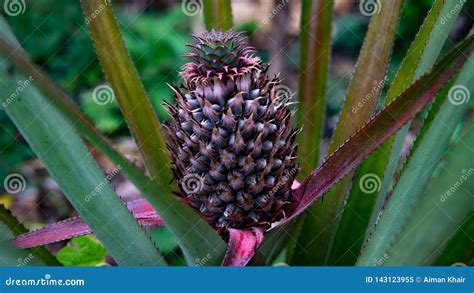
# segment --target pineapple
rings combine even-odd
[[[297,145],[294,143],[297,130],[292,127],[292,113],[288,107],[289,97],[278,92],[280,81],[277,75],[270,79],[266,76],[267,65],[254,55],[255,49],[249,46],[247,39],[242,34],[231,31],[224,32],[213,30],[196,38],[196,44],[190,45],[192,52],[186,55],[193,60],[184,65],[180,74],[185,82],[180,86],[172,86],[177,105],[166,104],[171,119],[164,123],[170,156],[173,166],[173,175],[179,186],[178,196],[195,209],[219,232],[224,232],[231,228],[266,227],[283,216],[283,207],[288,204],[291,198],[291,185],[297,173],[296,158]]]

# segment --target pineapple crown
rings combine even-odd
[[[261,67],[261,62],[259,58],[253,56],[255,49],[248,45],[248,40],[241,32],[237,33],[231,30],[224,32],[214,29],[209,32],[205,32],[202,36],[193,36],[198,42],[187,46],[192,47],[192,52],[185,55],[193,60],[184,65],[180,74],[188,84],[203,85],[207,84],[215,78],[221,80],[230,79],[234,80],[236,77],[250,72]]]

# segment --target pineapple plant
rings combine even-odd
[[[171,121],[165,124],[171,160],[174,165],[173,174],[180,188],[178,195],[182,195],[187,203],[198,211],[212,226],[221,231],[231,228],[245,228],[255,226],[268,226],[282,216],[282,207],[289,202],[291,195],[291,184],[297,172],[290,172],[296,168],[296,150],[295,139],[297,132],[292,126],[292,114],[288,106],[288,97],[279,96],[278,88],[280,81],[277,76],[270,80],[266,75],[266,65],[258,58],[253,56],[256,50],[248,45],[245,37],[239,33],[212,30],[201,37],[196,37],[198,43],[190,46],[194,51],[186,56],[194,60],[185,64],[181,75],[185,82],[184,88],[173,87],[177,105],[168,104]],[[189,183],[193,180],[198,182],[195,188],[190,190]]]
[[[435,1],[387,92],[383,107],[376,111],[387,69],[404,0],[384,1],[372,17],[327,156],[319,163],[330,48],[332,0],[302,1],[301,38],[301,72],[296,107],[292,95],[282,94],[280,77],[267,75],[268,65],[260,59],[244,34],[232,30],[230,0],[220,6],[214,1],[204,1],[204,17],[208,31],[195,37],[187,56],[188,60],[179,73],[183,83],[169,86],[175,102],[164,104],[170,116],[163,123],[159,122],[127,51],[109,1],[85,1],[81,3],[100,63],[143,159],[146,171],[141,170],[120,154],[68,96],[44,71],[32,62],[13,35],[4,19],[0,23],[0,53],[3,59],[0,75],[5,92],[26,74],[34,85],[24,90],[30,98],[1,97],[2,106],[80,215],[30,232],[5,208],[1,208],[2,231],[11,239],[0,246],[9,255],[21,255],[29,249],[44,264],[57,265],[57,260],[44,245],[93,232],[119,265],[166,265],[166,260],[143,229],[166,226],[176,239],[187,264],[241,266],[251,263],[270,265],[278,257],[293,265],[331,265],[445,264],[455,245],[444,240],[446,231],[457,229],[472,212],[472,199],[466,195],[473,183],[465,179],[457,197],[444,195],[442,202],[450,200],[449,207],[438,211],[437,190],[455,183],[456,173],[437,169],[438,163],[450,170],[471,170],[462,156],[472,158],[472,151],[463,144],[456,144],[452,150],[461,156],[444,155],[454,131],[459,139],[471,140],[468,96],[472,78],[474,39],[469,35],[441,57],[440,52],[447,35],[455,19],[443,17],[456,7],[448,1]],[[124,203],[115,193],[88,152],[82,138],[108,157],[140,191],[144,198]],[[406,161],[399,160],[401,144],[408,130],[407,125],[415,118],[425,121]],[[375,179],[377,196],[369,197],[365,178]],[[451,221],[432,225],[444,213]],[[430,244],[413,235],[430,235]],[[426,117],[418,114],[429,104],[431,108]],[[309,125],[302,125],[303,117],[312,121]],[[102,185],[99,197],[92,192]],[[459,88],[468,92],[456,93]],[[38,118],[44,123],[33,123]]]

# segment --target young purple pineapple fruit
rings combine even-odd
[[[194,208],[213,226],[222,233],[229,228],[244,228],[258,226],[268,226],[283,216],[282,207],[289,203],[292,192],[290,188],[296,174],[296,146],[294,142],[297,131],[291,126],[292,114],[287,106],[289,97],[279,95],[279,78],[268,79],[265,74],[267,66],[258,58],[253,56],[255,49],[249,46],[246,38],[242,34],[231,31],[224,32],[212,30],[197,38],[197,43],[189,46],[193,51],[185,56],[193,60],[184,65],[181,75],[185,82],[181,87],[173,86],[177,105],[167,104],[171,119],[163,124],[166,130],[174,177],[180,189],[179,195]]]

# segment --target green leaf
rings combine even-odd
[[[298,83],[298,99],[297,124],[301,131],[297,137],[299,162],[301,170],[298,175],[301,178],[309,174],[317,165],[319,161],[320,147],[322,143],[325,113],[326,107],[325,99],[331,49],[331,33],[333,6],[333,1],[327,0],[316,1],[304,0],[301,6],[300,41],[300,69]],[[300,229],[291,232],[292,236],[289,243],[287,251],[287,259],[291,260],[295,249],[297,240],[306,216],[302,216],[294,226]]]
[[[323,129],[325,108],[325,98],[329,64],[331,49],[332,1],[328,0],[315,1],[307,0],[303,0],[301,11],[302,13],[300,35],[300,66],[298,92],[298,113],[297,121],[298,127],[302,127],[302,132],[298,135],[299,153],[301,168],[300,175],[305,176],[308,174],[317,166]]]
[[[0,96],[0,101],[6,105],[5,110],[48,171],[58,184],[75,209],[88,224],[117,262],[123,265],[163,265],[164,261],[146,234],[141,228],[119,198],[114,192],[78,135],[74,127],[33,87],[27,82],[32,80],[19,76],[15,76],[10,79],[4,70],[1,75],[1,88],[3,93],[14,92],[20,93],[13,98],[6,96]],[[19,82],[23,87],[14,89],[13,85]]]
[[[97,0],[81,1],[98,57],[101,63],[105,74],[114,91],[117,100],[127,123],[138,145],[153,182],[161,188],[159,190],[153,186],[146,186],[147,182],[142,179],[136,180],[135,184],[143,191],[147,198],[162,218],[167,226],[177,239],[188,263],[192,266],[196,259],[204,259],[208,254],[212,255],[211,261],[205,263],[209,265],[216,265],[220,263],[225,253],[225,244],[215,231],[189,207],[172,194],[171,181],[171,169],[162,132],[160,126],[153,109],[123,42],[110,2]]]
[[[380,12],[372,17],[357,63],[355,71],[347,93],[345,102],[340,114],[338,124],[333,136],[332,142],[328,152],[332,152],[356,131],[359,127],[363,126],[373,113],[384,84],[386,72],[392,50],[397,24],[399,19],[403,0],[385,1],[381,7]],[[298,265],[321,265],[327,263],[328,252],[339,222],[340,213],[343,205],[349,182],[353,173],[350,173],[347,177],[337,184],[329,193],[326,200],[314,204],[308,211],[298,243],[302,248],[295,252],[292,263]]]
[[[289,216],[279,223],[276,227],[283,226],[299,215],[320,198],[345,176],[354,169],[370,154],[397,132],[401,127],[407,123],[429,103],[434,99],[436,95],[460,69],[468,59],[474,49],[474,36],[470,36],[451,50],[425,74],[383,109],[375,115],[362,127],[333,153],[298,186],[293,196],[297,203],[289,207],[286,212]]]
[[[209,30],[214,29],[218,29],[226,31],[232,28],[233,24],[231,1],[229,0],[204,0],[204,17],[206,28]]]
[[[437,0],[430,11],[414,41],[410,47],[402,64],[387,94],[385,101],[387,104],[391,101],[405,89],[408,85],[419,77],[434,64],[439,55],[444,44],[447,39],[456,19],[461,7],[465,3],[452,1]],[[399,161],[401,150],[410,126],[408,125],[399,131],[397,135],[385,143],[377,154],[367,160],[367,164],[370,165],[374,162],[382,162],[386,166],[384,170],[378,169],[374,169],[370,172],[377,175],[382,181],[381,188],[373,208],[368,225],[365,237],[365,242],[370,235],[377,219],[381,211],[387,195],[392,187],[393,180]],[[447,19],[445,15],[453,15]]]
[[[105,265],[105,258],[107,254],[106,249],[102,246],[100,242],[94,239],[90,236],[83,236],[72,239],[67,246],[58,251],[57,256],[58,260],[65,266],[101,266]]]
[[[24,227],[22,223],[20,223],[16,217],[14,217],[8,209],[6,209],[4,205],[0,204],[0,222],[4,224],[11,232],[14,236],[18,236],[29,231]],[[50,251],[44,247],[34,247],[36,248],[31,248],[27,250],[37,257],[41,259],[44,264],[52,266],[59,266],[61,265],[56,258],[52,255]],[[4,238],[2,236],[2,241]]]
[[[438,167],[439,172],[430,182],[426,191],[416,204],[416,210],[409,217],[401,231],[396,236],[397,238],[386,251],[387,260],[383,265],[431,265],[448,242],[459,229],[468,215],[473,213],[474,199],[472,192],[474,188],[474,169],[472,165],[474,154],[470,144],[474,139],[474,120],[472,119],[468,122],[467,133],[456,142],[456,146],[449,150],[446,161]],[[457,264],[462,260],[456,260]],[[470,69],[472,74],[472,66]],[[459,231],[465,233],[467,231]]]
[[[152,179],[163,186],[164,190],[172,191],[169,185],[171,178],[170,163],[167,156],[165,138],[160,128],[160,124],[153,109],[147,93],[146,93],[123,41],[118,25],[109,0],[92,0],[90,1],[81,1],[82,7],[97,54],[105,75],[113,90],[112,94],[116,99],[131,133],[135,140]]]
[[[1,33],[7,40],[0,38],[0,51],[5,56],[9,56],[9,61],[13,63],[17,68],[33,78],[34,83],[66,118],[75,125],[80,133],[84,137],[108,157],[117,166],[122,166],[121,170],[129,180],[133,183],[160,214],[166,224],[178,241],[189,261],[205,258],[210,252],[214,257],[204,265],[219,265],[223,258],[226,247],[225,243],[207,223],[203,221],[197,213],[188,206],[180,201],[172,194],[166,191],[163,186],[147,178],[144,173],[115,150],[105,136],[97,130],[87,117],[82,113],[80,109],[67,95],[42,69],[35,65],[21,47],[12,34],[8,33]],[[8,27],[2,17],[2,27]]]
[[[377,223],[372,235],[357,262],[361,265],[370,265],[382,258],[391,248],[413,216],[414,211],[418,209],[419,202],[433,172],[448,146],[449,142],[458,122],[468,107],[468,103],[459,103],[453,102],[453,97],[450,91],[447,99],[441,99],[445,97],[439,95],[432,110],[438,113],[425,125],[426,129],[422,133],[423,139],[419,141],[419,145],[413,150],[409,160],[406,164],[383,213]],[[469,92],[474,91],[474,77],[471,73],[474,69],[474,56],[471,56],[468,60],[451,88],[460,87]],[[439,102],[440,107],[436,106]]]
[[[366,159],[358,169],[352,185],[330,253],[328,265],[353,265],[356,261],[362,246],[367,227],[371,228],[378,215],[392,181],[393,176],[399,160],[399,152],[408,128],[406,127],[399,132],[397,139],[392,138]],[[418,33],[406,55],[390,87],[385,100],[385,104],[389,103],[434,63],[447,37],[453,22],[445,23],[440,22],[443,16],[452,8],[453,4],[446,1],[438,0],[433,4],[432,8],[426,17]],[[368,188],[371,182],[375,183],[372,189]],[[389,155],[393,147],[393,152]],[[397,141],[394,146],[394,140]]]

